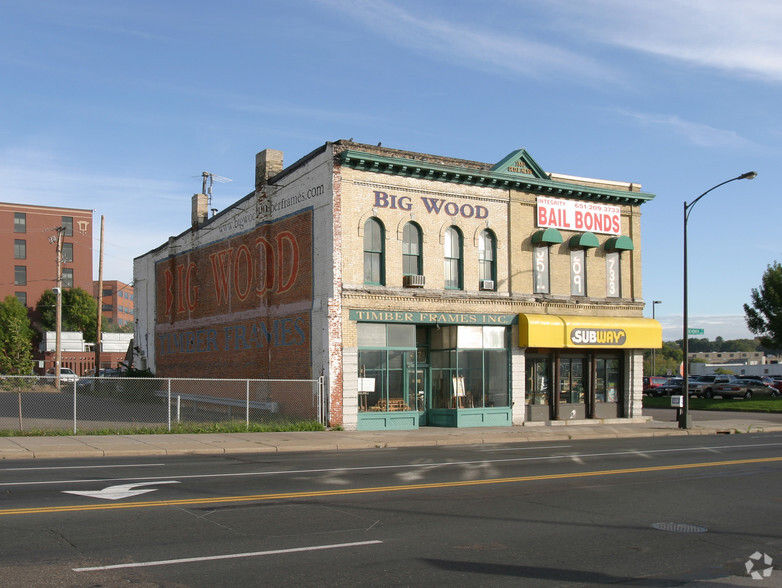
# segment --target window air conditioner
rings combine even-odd
[[[425,277],[422,275],[407,275],[403,277],[403,283],[404,287],[416,287],[420,288],[425,286]]]
[[[481,280],[479,284],[480,290],[494,290],[495,288],[495,284],[494,280]]]

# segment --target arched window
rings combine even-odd
[[[382,224],[378,219],[371,218],[366,221],[364,228],[364,284],[384,285],[384,228]]]
[[[449,227],[446,231],[444,237],[444,284],[446,289],[461,289],[463,272],[462,263],[462,236],[458,228],[454,227]]]
[[[479,287],[483,290],[494,290],[496,286],[496,238],[492,231],[487,229],[482,231],[479,236],[478,250],[479,258]]]
[[[403,233],[403,275],[422,275],[423,271],[422,259],[421,234],[420,228],[414,222],[409,222],[404,226]]]

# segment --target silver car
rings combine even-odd
[[[778,391],[774,388],[754,379],[738,378],[734,376],[730,376],[730,381],[716,384],[713,388],[713,395],[728,398],[739,397],[749,399],[755,396],[776,396]]]

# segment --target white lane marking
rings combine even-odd
[[[220,560],[263,556],[342,548],[354,547],[379,544],[383,541],[375,540],[368,541],[325,545],[255,552],[220,555],[155,561],[80,568],[73,568],[73,571],[78,572],[100,571],[116,569],[146,567]]]
[[[500,448],[482,449],[481,448],[480,452],[488,452],[511,451],[518,451],[522,450],[527,451],[541,449],[566,448],[573,447],[570,445],[556,445],[552,446],[525,447]]]
[[[144,486],[163,484],[177,484],[181,482],[177,481],[156,481],[154,482],[147,482],[109,486],[101,490],[95,491],[61,491],[65,493],[109,500],[117,500],[156,491],[156,488],[146,489],[135,489]]]
[[[150,464],[124,464],[96,465],[72,466],[55,466],[37,467],[15,468],[6,468],[0,469],[0,472],[27,471],[39,471],[60,470],[83,469],[125,468],[142,467],[161,467],[167,465],[162,463],[152,463]]]
[[[705,451],[714,452],[725,449],[780,446],[782,443],[764,443],[756,444],[713,446],[702,446],[687,448],[679,448],[652,450],[634,450],[599,453],[588,453],[558,454],[549,456],[517,457],[500,459],[421,463],[350,467],[322,468],[299,470],[281,470],[261,472],[246,472],[182,475],[175,476],[179,479],[198,479],[267,476],[276,475],[293,475],[392,469],[444,467],[448,466],[483,465],[488,465],[496,463],[504,463],[538,461],[626,455],[645,455],[680,452],[690,452]],[[82,480],[61,480],[18,482],[0,482],[0,487],[87,483],[105,483],[107,479],[86,479]],[[131,477],[117,478],[111,481],[152,481],[165,479],[171,476],[148,476],[146,477]]]

